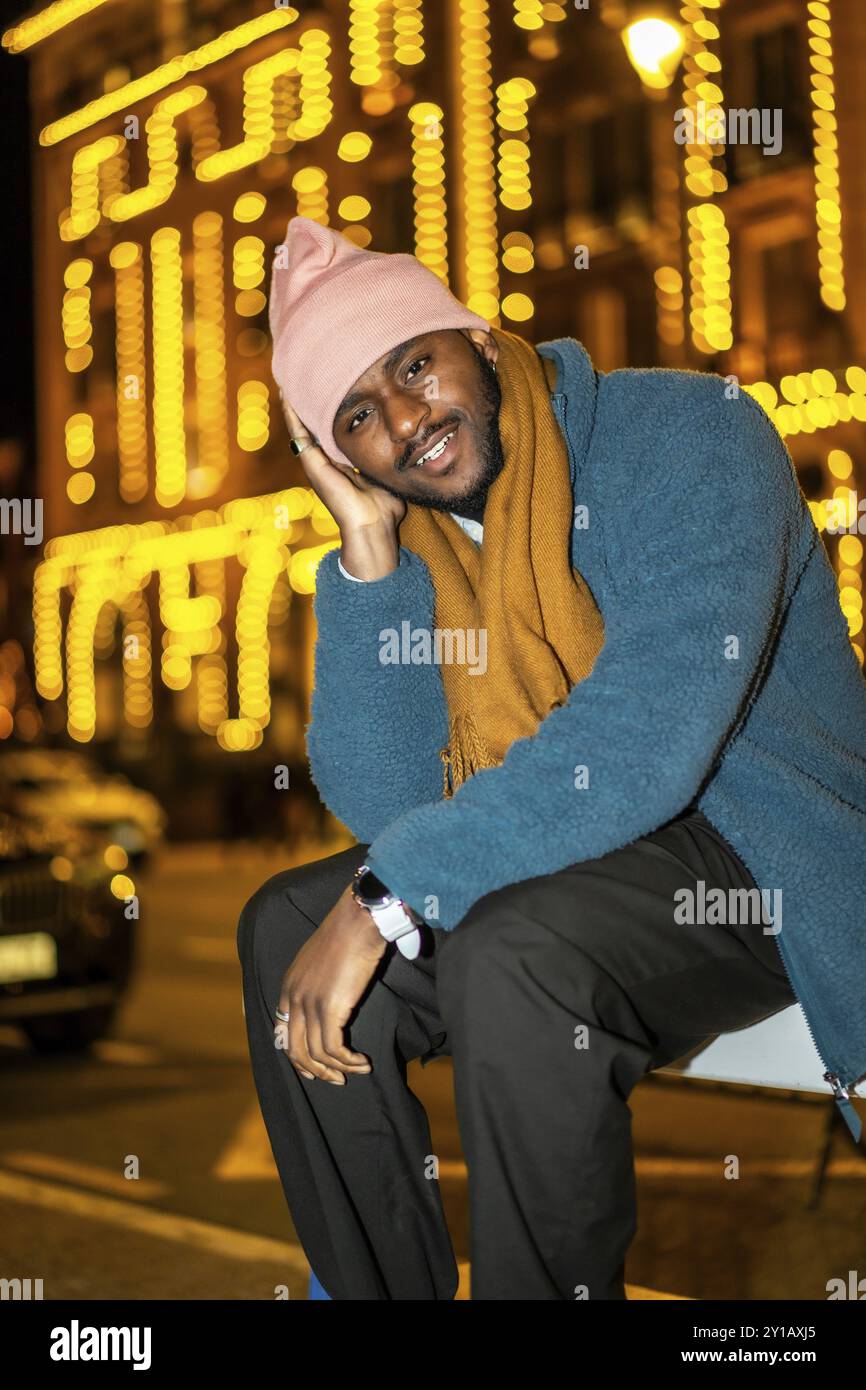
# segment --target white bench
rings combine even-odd
[[[811,1037],[801,1006],[794,1004],[767,1019],[739,1030],[717,1036],[684,1059],[659,1070],[704,1079],[818,1093],[832,1100],[829,1084],[823,1080],[823,1066]]]
[[[812,1209],[818,1202],[838,1113],[829,1085],[823,1078],[823,1065],[809,1031],[801,1006],[797,1003],[756,1024],[717,1036],[670,1065],[658,1069],[654,1074],[678,1076],[697,1080],[817,1094],[827,1101],[827,1117],[824,1137],[807,1206]]]

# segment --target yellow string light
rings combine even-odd
[[[93,460],[95,455],[94,424],[92,416],[86,412],[76,412],[67,419],[65,427],[65,448],[67,460],[71,468],[77,470],[86,468]],[[75,476],[67,481],[67,491],[71,501],[83,501],[92,494],[92,475],[83,475],[90,479],[90,483],[86,482],[82,483],[76,481]]]
[[[491,323],[499,317],[499,298],[495,176],[493,167],[492,68],[491,40],[487,0],[460,0],[458,13],[459,29],[461,107],[460,112],[460,142],[463,152],[462,173],[465,229],[466,305]]]
[[[236,145],[203,159],[194,172],[199,180],[211,182],[263,160],[283,137],[290,143],[312,139],[326,129],[332,118],[333,106],[329,93],[331,79],[329,70],[330,46],[328,35],[322,30],[310,29],[302,35],[297,48],[286,48],[247,69],[244,74],[244,138]],[[290,78],[297,87],[300,115],[281,130],[276,124],[275,83],[282,77]]]
[[[513,23],[519,28],[529,32],[541,30],[546,23],[556,23],[566,19],[567,11],[561,4],[549,3],[545,0],[513,0]]]
[[[529,80],[517,77],[501,84],[497,89],[497,124],[501,131],[510,132],[510,137],[500,140],[498,161],[500,197],[502,205],[512,210],[525,211],[531,204],[528,110],[529,100],[536,95],[536,88]]]
[[[64,273],[64,283],[66,287],[63,297],[61,313],[61,323],[64,341],[66,346],[65,365],[72,374],[86,369],[92,360],[93,353],[90,343],[93,331],[91,316],[91,291],[89,283],[93,268],[93,262],[85,257],[69,262]]]
[[[196,49],[173,58],[156,69],[124,85],[44,127],[39,136],[39,143],[45,146],[53,145],[100,122],[109,116],[132,109],[143,100],[159,91],[176,83],[191,73],[221,61],[231,54],[249,46],[260,38],[295,22],[300,16],[296,9],[280,6],[221,35]]]
[[[312,593],[315,560],[339,543],[336,523],[310,488],[292,487],[276,494],[232,500],[218,511],[204,511],[178,521],[120,525],[50,539],[34,579],[34,653],[37,690],[47,699],[58,699],[64,688],[62,655],[62,591],[69,590],[73,597],[66,635],[67,727],[73,739],[86,742],[96,733],[95,658],[99,632],[108,632],[114,619],[102,611],[111,604],[123,623],[125,715],[134,727],[144,727],[154,716],[150,671],[152,641],[144,592],[154,573],[159,579],[162,680],[169,689],[180,690],[190,684],[195,660],[199,724],[229,752],[257,746],[270,716],[268,623],[281,606],[274,603],[275,588],[287,576],[293,592]],[[234,624],[238,646],[238,717],[229,719],[224,635],[219,626],[226,613],[225,560],[236,556],[245,570]],[[288,552],[293,524],[310,518],[329,538],[325,544]],[[192,573],[198,593],[191,596]]]
[[[211,496],[219,489],[229,470],[224,289],[223,223],[216,211],[198,214],[193,223],[194,354],[196,383],[197,463],[187,476],[187,494],[196,498]]]
[[[842,217],[832,41],[830,0],[823,3],[807,3],[808,18],[814,157],[815,202],[819,249],[818,256],[821,300],[832,310],[841,311],[846,304],[842,235]]]
[[[221,724],[229,718],[228,697],[228,675],[225,654],[226,641],[222,632],[218,631],[216,649],[201,656],[196,665],[197,714],[199,725],[203,732],[215,737]],[[220,614],[226,613],[227,601],[224,557],[199,560],[193,567],[197,594],[215,599]],[[219,515],[213,512],[199,514],[192,522],[197,527],[212,527],[219,524]]]
[[[394,63],[409,67],[422,63],[425,57],[422,6],[419,0],[393,0],[393,13]]]
[[[148,483],[148,458],[145,377],[145,297],[142,252],[138,243],[120,242],[112,248],[109,259],[115,274],[115,332],[117,441],[120,496],[127,502],[138,502],[146,495]]]
[[[844,374],[821,369],[783,377],[777,388],[767,381],[760,381],[744,386],[761,404],[783,438],[801,433],[811,434],[853,420],[866,424],[866,369],[853,364],[844,371],[845,390],[838,379]]]
[[[250,223],[259,219],[266,210],[267,201],[264,195],[256,191],[250,191],[239,196],[236,200],[233,207],[233,219],[242,223]]]
[[[151,659],[151,629],[149,608],[141,592],[136,589],[124,596],[119,607],[122,615],[123,687],[124,718],[132,728],[145,728],[152,722],[153,710]]]
[[[372,139],[366,132],[358,131],[352,131],[344,134],[340,141],[337,152],[339,158],[347,162],[359,162],[367,158],[372,149]]]
[[[2,45],[13,53],[21,52],[51,36],[62,28],[100,7],[107,0],[56,0],[45,9],[5,31],[2,37]]]
[[[127,220],[166,202],[174,191],[178,175],[178,140],[176,122],[179,116],[186,113],[204,101],[207,95],[205,87],[192,86],[172,94],[157,104],[145,123],[147,135],[148,181],[145,185],[128,193],[116,195],[105,201],[104,210],[109,219],[117,222]]]
[[[184,414],[183,277],[179,230],[165,226],[151,236],[152,298],[153,424],[155,459],[155,497],[160,506],[171,508],[183,499],[186,489],[186,449]]]
[[[299,169],[292,178],[292,185],[297,197],[297,214],[325,225],[329,224],[328,196],[328,178],[325,170],[317,166],[306,166]]]
[[[524,211],[531,206],[530,155],[528,112],[529,102],[537,93],[533,83],[523,77],[515,77],[501,84],[497,89],[497,125],[501,134],[505,132],[505,138],[500,138],[498,151],[499,199],[502,205],[512,211]],[[501,302],[502,314],[511,321],[525,323],[533,317],[536,308],[530,296],[520,291],[505,294]],[[518,248],[514,245],[511,259],[513,263]],[[503,265],[507,268],[504,254]]]
[[[709,354],[730,349],[733,344],[730,251],[730,236],[722,209],[710,199],[727,189],[727,179],[714,162],[722,160],[725,146],[715,137],[721,133],[724,95],[721,85],[721,61],[711,46],[720,39],[718,27],[704,12],[718,9],[721,0],[703,0],[702,4],[684,4],[680,12],[685,28],[683,107],[693,121],[695,140],[684,143],[686,187],[700,201],[688,210],[690,290],[690,320],[692,341],[699,351]]]
[[[447,245],[448,241],[443,116],[442,108],[433,102],[418,102],[411,107],[408,114],[412,133],[412,166],[415,236],[414,254],[418,260],[448,285]]]
[[[380,0],[350,0],[349,13],[349,39],[350,79],[358,86],[373,86],[380,80],[383,70],[383,57],[380,51],[379,25],[380,21]]]
[[[239,384],[237,400],[237,443],[246,452],[255,452],[264,447],[269,437],[269,389],[263,382],[251,380]]]
[[[73,157],[71,172],[71,201],[69,210],[61,215],[59,226],[60,238],[67,241],[84,238],[99,225],[100,217],[100,167],[126,154],[126,142],[122,136],[115,135],[103,137],[79,149]]]

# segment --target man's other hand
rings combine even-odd
[[[363,1075],[371,1070],[369,1059],[345,1046],[342,1032],[388,946],[379,932],[369,912],[354,900],[350,884],[297,954],[284,976],[278,1008],[289,1015],[288,1023],[275,1019],[275,1045],[282,1047],[297,1070],[310,1079],[321,1079],[343,1086],[348,1074]]]

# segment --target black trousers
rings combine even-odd
[[[624,1299],[624,1260],[638,1223],[628,1095],[646,1071],[672,1062],[709,1037],[750,1025],[796,1002],[773,935],[760,920],[683,925],[675,920],[677,890],[755,888],[754,880],[728,843],[703,815],[693,808],[651,834],[602,857],[508,886],[480,898],[453,931],[429,930],[432,952],[411,962],[389,946],[347,1029],[349,1045],[371,1058],[371,1073],[347,1077],[344,1087],[303,1078],[274,1040],[275,1015],[283,975],[300,947],[336,902],[368,848],[364,844],[270,878],[246,904],[238,928],[246,1023],[255,1084],[286,1199],[301,1244],[319,1279],[334,1300],[451,1300],[459,1279],[441,1202],[426,1111],[406,1082],[407,1061],[451,1053],[460,1137],[468,1167],[472,1298],[497,1300]]]

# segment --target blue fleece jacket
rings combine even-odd
[[[366,861],[387,885],[436,927],[453,930],[477,899],[493,890],[608,853],[652,831],[695,804],[720,830],[782,913],[781,954],[846,1121],[859,1134],[857,1118],[841,1092],[866,1074],[866,683],[851,647],[831,565],[782,439],[757,401],[714,374],[660,369],[597,371],[576,339],[560,338],[537,346],[558,368],[551,403],[568,445],[575,505],[585,507],[571,533],[571,558],[592,590],[605,621],[605,643],[592,672],[529,738],[514,741],[500,766],[478,771],[449,798],[443,798],[441,750],[448,741],[447,711],[439,666],[380,664],[381,630],[434,627],[434,591],[428,568],[418,555],[401,545],[397,569],[377,582],[351,583],[338,571],[338,550],[327,552],[317,571],[315,679],[307,746],[313,778],[326,805],[369,850]],[[589,769],[589,785],[576,789],[575,767]]]

